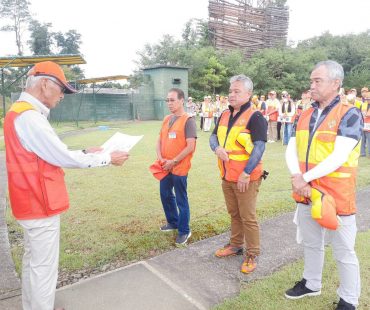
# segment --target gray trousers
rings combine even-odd
[[[339,273],[340,279],[340,284],[337,293],[345,301],[354,305],[358,305],[358,301],[361,289],[360,278],[359,263],[354,249],[357,230],[355,215],[340,217],[342,222],[340,227],[335,231],[327,230],[321,227],[311,216],[311,207],[303,204],[298,204],[298,214],[297,218],[298,222],[298,228],[301,235],[304,248],[304,269],[303,278],[307,279],[306,287],[315,291],[321,290],[322,273],[324,262],[324,241],[325,231],[329,234],[329,239],[332,245],[333,253]]]
[[[361,149],[361,156],[366,156],[366,147],[367,149],[367,155],[369,155],[370,157],[370,132],[368,131],[364,131],[362,132]]]

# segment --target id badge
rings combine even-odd
[[[176,132],[169,132],[168,136],[170,140],[171,139],[175,139],[176,137]]]

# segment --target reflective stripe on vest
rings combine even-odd
[[[296,136],[298,159],[302,173],[312,169],[327,158],[333,152],[338,129],[341,121],[343,117],[351,107],[346,104],[338,103],[325,117],[325,119],[315,130],[310,144],[309,126],[311,117],[315,108],[310,108],[302,113],[297,123]],[[348,215],[356,213],[356,199],[355,195],[356,189],[356,177],[358,162],[360,151],[360,143],[351,152],[347,160],[343,165],[333,172],[321,178],[311,181],[311,185],[316,188],[330,194],[335,200],[338,215]]]
[[[246,166],[254,146],[251,138],[250,131],[246,129],[252,114],[257,111],[249,108],[241,114],[230,129],[228,129],[228,124],[231,114],[230,110],[226,110],[221,116],[218,126],[217,135],[219,145],[229,152],[229,161],[227,162],[218,159],[218,164],[220,171],[221,178],[222,178],[228,181],[237,182],[238,178]],[[260,178],[262,174],[262,162],[260,162],[252,172],[250,178],[253,181]]]
[[[187,121],[191,116],[185,113],[185,114],[176,119],[172,126],[169,128],[169,123],[172,115],[169,115],[164,118],[160,134],[161,144],[161,154],[163,158],[168,159],[174,159],[187,145],[185,133],[185,126]],[[191,159],[193,155],[193,152],[191,152],[174,167],[171,172],[175,175],[182,176],[187,175],[189,170],[191,166]]]
[[[27,151],[20,142],[16,133],[14,123],[15,119],[23,112],[34,109],[32,105],[26,102],[17,102],[12,105],[5,118],[4,127],[4,134],[6,149],[6,164],[8,175],[9,196],[13,215],[18,219],[33,219],[42,218],[58,214],[69,208],[69,203],[68,196],[64,180],[64,173],[62,169],[52,165],[39,158],[35,153]]]

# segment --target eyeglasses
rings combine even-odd
[[[58,85],[62,93],[64,93],[66,89],[65,87],[52,79],[46,79],[50,81],[51,81],[55,84]]]
[[[174,102],[177,100],[170,98],[165,99],[166,102]]]

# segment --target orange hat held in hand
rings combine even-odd
[[[166,176],[167,176],[169,172],[164,170],[159,160],[156,160],[149,168],[150,172],[152,173],[154,177],[160,181],[161,180]]]

